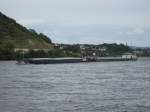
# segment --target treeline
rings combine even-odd
[[[0,42],[0,60],[19,60],[23,58],[50,58],[65,57],[79,57],[81,56],[80,52],[80,48],[79,45],[77,46],[72,45],[65,47],[62,49],[59,48],[61,47],[56,48],[52,50],[47,51],[41,50],[36,50],[36,51],[31,49],[27,52],[19,51],[15,52],[15,47],[12,43],[8,41],[9,42],[5,43]]]
[[[19,51],[15,52],[15,47],[12,43],[8,41],[9,42],[4,43],[0,42],[0,60],[15,60],[15,59],[19,60],[23,58],[50,58],[67,57],[82,57],[83,55],[82,47],[83,49],[84,47],[84,53],[85,53],[90,56],[90,53],[93,54],[93,52],[96,52],[97,56],[118,56],[124,53],[128,52],[132,52],[137,53],[138,56],[146,56],[150,56],[150,49],[144,49],[136,50],[136,52],[128,46],[127,46],[123,44],[115,44],[117,43],[112,44],[108,44],[106,43],[98,45],[93,45],[83,44],[85,45],[75,44],[71,45],[65,44],[59,44],[52,50],[47,51],[43,50],[35,50],[31,49],[27,52],[25,52]],[[139,52],[139,55],[138,54]]]
[[[84,46],[84,53],[89,55],[93,55],[93,52],[96,53],[96,56],[117,56],[127,52],[131,52],[131,51],[130,47],[123,44],[118,44],[114,43],[110,44],[104,43],[105,44],[94,45],[90,45],[86,44],[82,46]]]
[[[49,58],[66,57],[80,57],[82,56],[81,51],[82,53],[82,49],[79,47],[82,46],[85,48],[86,48],[85,51],[87,54],[89,51],[89,49],[92,53],[100,49],[105,48],[106,50],[102,52],[101,50],[100,53],[103,54],[98,56],[114,56],[121,55],[121,54],[126,52],[130,52],[131,50],[128,46],[121,44],[106,44],[106,43],[99,45],[89,45],[87,44],[83,45],[75,44],[71,45],[63,44],[59,44],[55,49],[47,51],[41,50],[36,50],[36,51],[31,49],[27,52],[23,53],[25,52],[19,51],[15,52],[14,49],[15,48],[13,44],[9,42],[8,42],[4,44],[0,42],[0,60],[10,60],[26,58]]]
[[[129,46],[127,46],[123,44],[115,44],[117,43],[109,44],[105,43],[98,46],[103,47],[107,48],[106,49],[106,53],[108,56],[112,56],[121,55],[122,53],[131,52],[132,52]]]
[[[67,51],[56,49],[55,50],[51,50],[46,52],[42,50],[35,51],[33,50],[28,51],[30,52],[24,53],[21,51],[15,52],[15,57],[16,59],[29,58],[51,58],[66,57],[80,57],[80,54]]]
[[[0,42],[0,60],[11,60],[15,59],[14,45],[12,43],[8,42],[4,43]]]

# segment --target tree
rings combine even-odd
[[[44,40],[49,43],[52,43],[51,39],[42,33],[40,33],[39,36],[40,37]]]
[[[7,42],[5,43],[1,43],[0,46],[0,59],[3,60],[10,60],[14,59],[14,46],[11,42]]]

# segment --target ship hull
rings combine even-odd
[[[82,58],[55,58],[41,59],[43,58],[38,59],[30,58],[32,59],[28,59],[24,62],[26,63],[35,64],[56,64],[59,63],[57,64],[61,63],[59,64],[64,63],[77,63],[84,62]]]

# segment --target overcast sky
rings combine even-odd
[[[20,23],[28,28],[32,28],[38,31],[38,32],[42,32],[46,34],[51,38],[53,42],[62,43],[88,43],[92,44],[111,43],[117,42],[118,43],[128,43],[128,45],[139,46],[150,46],[150,0],[0,0],[0,11],[8,16],[13,18]]]

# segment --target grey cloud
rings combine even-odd
[[[54,42],[77,43],[79,42],[84,43],[92,43],[113,42],[121,42],[123,43],[132,41],[135,45],[142,46],[146,46],[144,45],[150,46],[148,42],[150,42],[148,30],[150,29],[150,6],[149,8],[150,0],[0,0],[0,10],[7,15],[15,19],[20,23],[24,25],[29,28],[33,28],[40,32],[46,33],[50,37],[51,37]],[[138,40],[141,39],[141,41]]]

